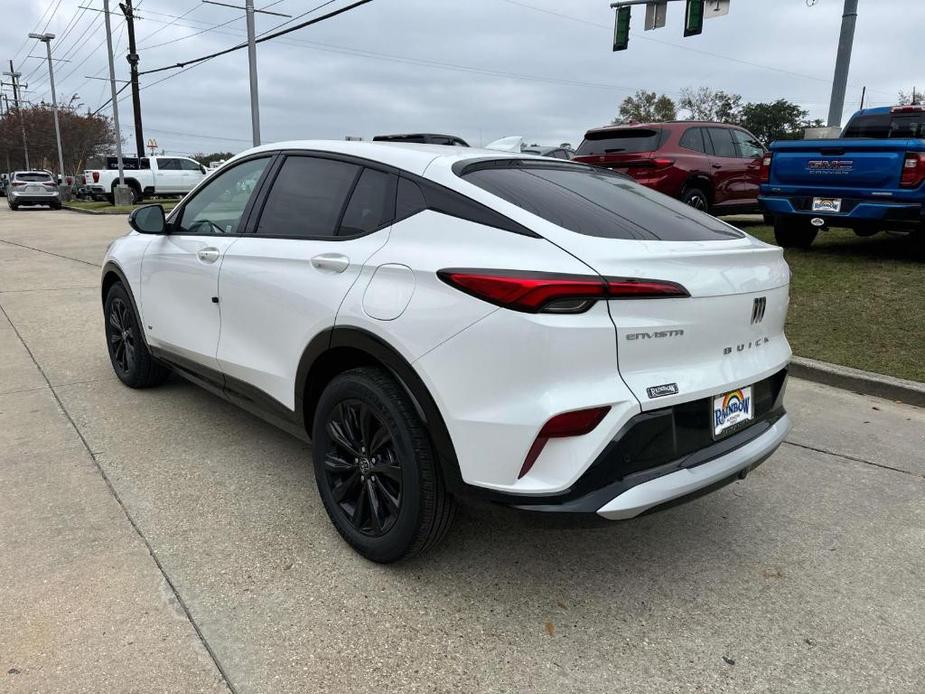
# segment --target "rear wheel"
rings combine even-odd
[[[373,368],[359,368],[340,374],[328,385],[318,402],[313,427],[313,458],[317,486],[327,513],[344,540],[367,559],[382,563],[391,563],[417,554],[437,544],[447,532],[455,512],[455,501],[443,485],[437,460],[425,428],[407,394],[387,372]]]
[[[152,357],[141,333],[141,328],[134,311],[132,302],[124,286],[119,281],[109,289],[104,307],[106,337],[111,363],[116,374],[125,385],[134,388],[145,388],[159,385],[165,381],[169,375],[169,370]]]
[[[9,208],[14,211],[16,211],[17,210],[19,206],[17,203],[9,202]]]
[[[804,220],[797,218],[777,217],[774,224],[774,234],[778,245],[784,248],[800,248],[805,249],[810,247],[818,234],[818,230],[810,224],[808,220]]]
[[[862,228],[864,227],[852,229],[858,237],[865,238],[871,237],[879,233],[880,230],[875,228]]]
[[[702,189],[698,187],[687,187],[682,194],[681,201],[690,206],[701,211],[709,213],[709,198],[706,192]]]

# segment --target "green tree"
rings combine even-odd
[[[752,133],[766,145],[776,140],[800,139],[803,135],[804,128],[813,126],[807,120],[808,112],[799,105],[783,99],[779,99],[770,103],[749,103],[742,107],[737,123]]]
[[[686,88],[682,90],[678,105],[681,111],[687,111],[689,120],[695,120],[728,123],[737,123],[742,107],[742,99],[740,95],[712,89],[708,87]]]
[[[677,119],[677,108],[675,102],[669,97],[665,95],[658,95],[655,91],[649,92],[640,89],[632,96],[626,98],[621,104],[618,118],[612,121],[616,124],[622,123],[637,122],[643,123],[672,121]]]

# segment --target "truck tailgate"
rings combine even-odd
[[[848,139],[850,140],[812,140],[774,143],[771,185],[809,187],[816,189],[828,187],[843,189],[894,189],[899,187],[906,150],[916,143],[921,148],[921,141]]]

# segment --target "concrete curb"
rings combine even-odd
[[[921,383],[892,377],[801,357],[794,357],[791,363],[790,372],[791,376],[865,394],[925,408],[925,383]]]
[[[104,212],[93,210],[89,210],[70,207],[65,204],[62,209],[77,213],[98,216],[116,216],[123,215],[127,217],[129,213],[123,212]]]

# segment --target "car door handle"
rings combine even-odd
[[[311,259],[312,266],[319,271],[335,273],[343,273],[349,266],[350,262],[348,257],[340,254],[335,254],[324,254],[316,256]]]
[[[212,247],[208,247],[198,250],[197,255],[199,260],[205,263],[214,263],[219,258],[220,252],[217,248]]]

